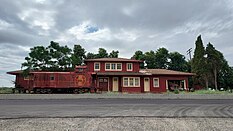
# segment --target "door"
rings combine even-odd
[[[118,91],[118,87],[119,89],[118,85],[119,81],[118,83],[118,77],[113,77],[113,91]]]
[[[149,92],[150,90],[150,80],[147,76],[147,78],[144,78],[144,90],[145,92]]]
[[[99,89],[102,91],[108,91],[108,78],[99,78]]]

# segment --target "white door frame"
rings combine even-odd
[[[145,77],[144,80],[144,92],[150,92],[150,78],[149,77]],[[148,90],[146,90],[145,85],[145,79],[148,79]]]
[[[118,93],[119,89],[119,78],[118,77],[114,77],[113,76],[112,82],[113,80],[113,87],[112,91],[117,91]],[[114,90],[114,79],[116,78],[117,80],[117,86],[116,88],[115,86],[116,90]]]

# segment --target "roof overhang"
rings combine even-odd
[[[97,72],[96,75],[101,76],[139,76],[150,75],[152,74],[148,74],[139,72]]]

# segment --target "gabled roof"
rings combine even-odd
[[[97,59],[87,59],[84,61],[91,61],[95,62],[93,61],[99,62],[103,61],[112,62],[144,62],[140,60],[131,59],[121,58],[99,58]]]
[[[145,73],[151,73],[153,75],[178,75],[191,76],[196,75],[194,73],[190,73],[178,71],[163,69],[141,69],[140,72]]]

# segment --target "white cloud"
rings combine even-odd
[[[0,30],[10,28],[8,27],[13,27],[13,25],[5,21],[0,19]]]
[[[78,41],[82,40],[87,41],[107,41],[112,39],[111,36],[111,31],[107,28],[99,28],[97,27],[89,21],[85,21],[80,24],[81,25],[74,26],[66,30],[65,33],[61,33],[61,35],[56,39],[59,41],[67,41],[68,38],[69,40],[73,39],[73,41]],[[94,27],[99,29],[93,32],[89,32],[88,29],[90,27]]]
[[[29,27],[32,28],[38,27],[44,31],[50,30],[50,29],[54,27],[56,23],[54,19],[54,18],[56,14],[54,11],[46,10],[40,10],[33,8],[29,9],[27,9],[19,13],[18,12],[18,17],[23,21],[29,24]]]
[[[114,38],[124,41],[134,41],[139,37],[139,33],[137,31],[133,30],[129,30],[121,29],[119,32],[114,35]]]

